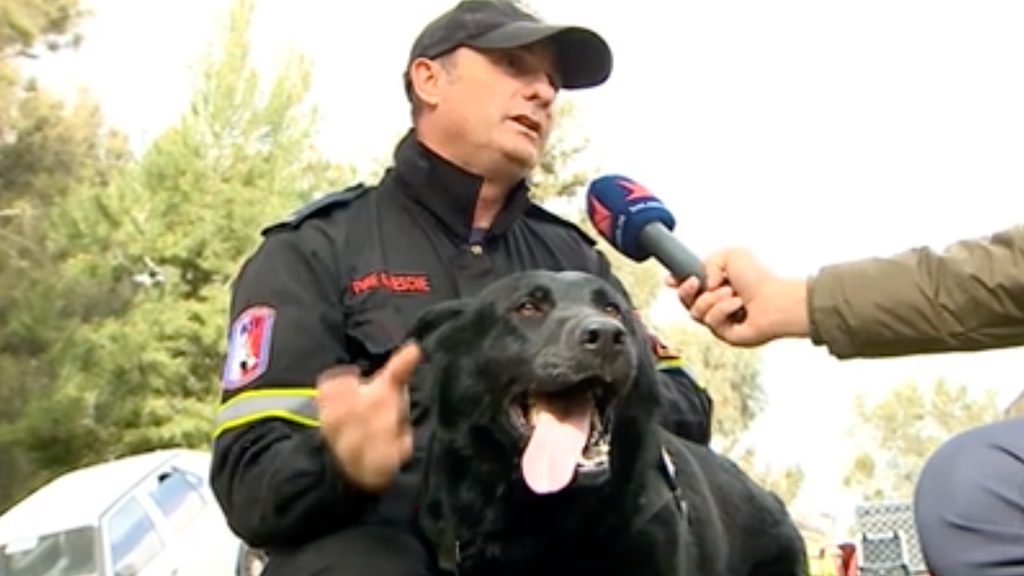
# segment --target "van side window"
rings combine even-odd
[[[201,515],[207,503],[195,482],[188,473],[178,469],[173,469],[160,476],[156,485],[150,492],[151,497],[157,506],[164,514],[172,530],[177,533],[185,532],[193,521]]]
[[[135,497],[131,497],[120,505],[109,519],[109,531],[108,535],[112,562],[115,570],[115,574],[121,573],[130,565],[130,573],[137,573],[146,567],[164,549],[164,544],[152,520],[145,509]]]

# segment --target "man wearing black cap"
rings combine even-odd
[[[553,123],[553,105],[558,90],[597,86],[609,77],[612,57],[603,38],[584,28],[547,25],[507,1],[467,0],[432,22],[415,42],[404,77],[413,112],[413,128],[396,148],[393,166],[373,188],[359,185],[325,196],[265,230],[263,242],[244,264],[233,287],[228,349],[213,448],[212,486],[233,530],[252,546],[269,551],[268,575],[421,575],[435,571],[434,543],[424,542],[413,529],[416,485],[427,428],[424,391],[406,387],[406,380],[421,356],[417,346],[402,344],[414,318],[426,307],[453,298],[472,295],[504,275],[527,269],[583,270],[615,282],[606,259],[582,231],[530,202],[525,178],[540,160]],[[704,444],[709,441],[711,401],[671,356],[661,352],[665,428]],[[652,337],[652,349],[663,350]]]

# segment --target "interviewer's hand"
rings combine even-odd
[[[721,340],[739,346],[757,346],[781,337],[807,335],[806,282],[802,280],[791,280],[778,277],[757,261],[749,251],[741,248],[728,248],[705,259],[706,290],[698,295],[699,284],[696,278],[690,278],[681,284],[673,277],[666,278],[666,284],[675,289],[681,302],[695,320],[705,325]],[[745,306],[747,318],[741,323],[732,322],[728,317]]]
[[[342,366],[329,369],[318,378],[317,399],[321,432],[331,449],[347,481],[367,491],[378,492],[387,487],[400,467],[411,455],[413,448],[413,433],[408,420],[407,382],[423,355],[416,344],[407,344],[395,352],[384,366],[367,381],[361,378],[356,367]]]

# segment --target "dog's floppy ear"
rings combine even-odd
[[[425,310],[416,318],[409,334],[409,338],[419,342],[423,342],[433,335],[441,328],[461,316],[467,311],[469,304],[465,299],[457,299],[443,302],[430,307]]]

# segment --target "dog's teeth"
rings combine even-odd
[[[609,447],[607,443],[595,444],[597,445],[588,446],[579,463],[586,467],[596,467],[602,465],[607,462],[610,452]]]

